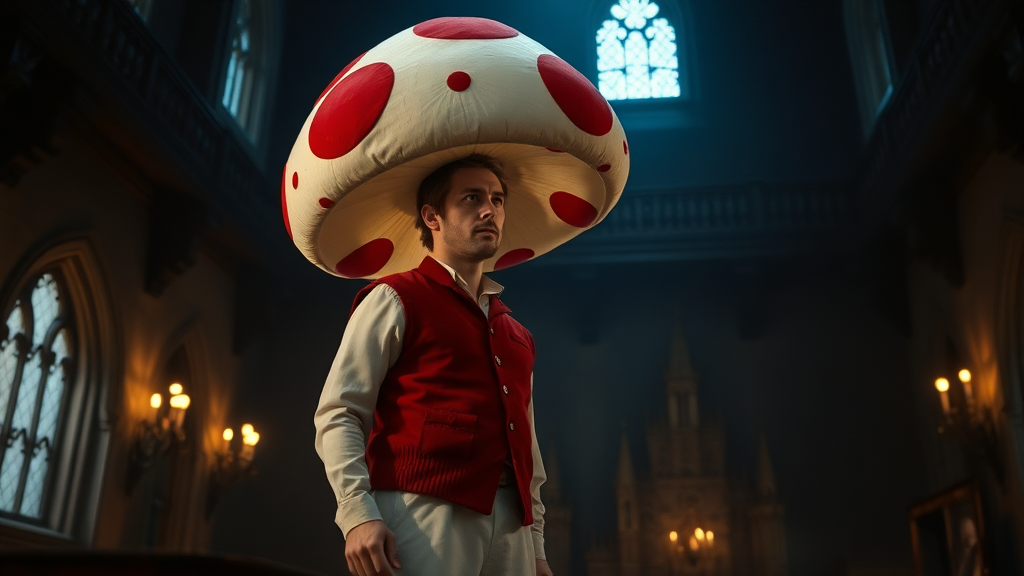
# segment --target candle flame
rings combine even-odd
[[[966,369],[959,370],[958,376],[961,382],[966,383],[971,382],[971,375],[970,371]]]
[[[151,396],[150,402],[150,406],[155,409],[160,407],[162,403],[162,397],[160,393],[156,393]]]
[[[949,390],[949,382],[945,377],[941,377],[935,380],[935,385],[936,389],[941,392],[945,392]]]
[[[176,382],[169,385],[169,391],[171,395],[179,395],[183,393],[183,388],[181,384]]]
[[[187,409],[190,404],[190,397],[184,394],[181,394],[170,397],[170,407],[180,409],[182,410]]]
[[[234,433],[232,429],[228,428],[224,430],[223,434],[223,438],[224,440],[229,442],[233,439]]]

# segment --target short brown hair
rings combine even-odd
[[[438,216],[444,217],[445,203],[446,198],[451,189],[453,176],[456,171],[463,168],[484,168],[489,170],[497,177],[507,197],[508,192],[502,165],[496,159],[483,154],[475,153],[463,158],[453,161],[438,168],[424,179],[420,184],[417,195],[417,217],[416,226],[420,231],[422,244],[429,250],[433,251],[433,237],[422,216],[422,207],[426,205],[433,207]]]

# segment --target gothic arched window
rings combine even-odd
[[[265,12],[267,3],[256,0],[237,0],[233,3],[232,16],[230,22],[227,66],[225,73],[221,103],[254,142],[257,138],[266,89],[264,83],[266,74],[267,46],[266,21]]]
[[[51,485],[60,452],[61,425],[64,420],[69,386],[73,379],[75,355],[75,332],[66,289],[54,272],[44,272],[24,285],[0,329],[0,414],[0,512],[28,519],[42,519],[46,514],[47,492]]]
[[[612,18],[604,20],[596,35],[599,90],[609,100],[614,100],[688,97],[687,72],[685,68],[685,58],[680,58],[676,29],[666,17],[659,15],[661,9],[656,2],[649,0],[619,0],[609,8]]]

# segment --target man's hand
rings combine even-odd
[[[352,528],[346,538],[345,555],[349,571],[356,576],[364,576],[393,575],[392,567],[402,569],[398,556],[395,536],[385,525],[382,520],[372,520]]]
[[[545,559],[536,559],[536,572],[537,576],[553,576],[553,574]]]

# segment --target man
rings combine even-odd
[[[502,237],[507,192],[500,164],[488,157],[475,154],[441,167],[422,181],[417,198],[421,240],[430,253],[416,270],[381,278],[358,293],[341,345],[328,377],[315,418],[317,451],[323,460],[338,501],[337,523],[346,537],[346,558],[350,572],[359,576],[400,573],[431,575],[550,574],[543,548],[543,508],[538,491],[545,478],[535,435],[532,401],[533,339],[498,299],[503,287],[482,275],[484,262],[496,254]]]

